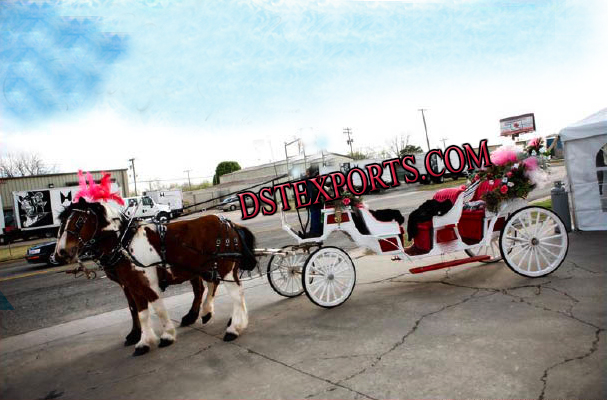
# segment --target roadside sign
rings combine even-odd
[[[531,132],[536,131],[534,113],[529,113],[527,114],[505,118],[500,120],[500,124],[501,136],[516,136],[522,133]]]

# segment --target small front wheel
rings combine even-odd
[[[356,280],[356,273],[354,264],[348,254],[339,248],[333,247],[323,247],[310,255],[303,268],[302,275],[302,284],[307,297],[314,303],[319,306],[326,308],[332,308],[342,304],[351,296]]]
[[[489,245],[482,245],[478,247],[464,250],[469,257],[481,256],[486,255],[490,256],[490,258],[485,260],[480,261],[483,263],[492,263],[500,261],[502,257],[499,247],[499,241],[500,233],[499,231],[491,232],[492,236]]]
[[[557,214],[545,208],[536,206],[529,206],[521,209],[512,214],[507,220],[500,236],[500,250],[505,262],[514,272],[527,277],[540,277],[545,276],[556,270],[563,262],[567,254],[569,243],[566,227]]]
[[[303,266],[308,256],[308,253],[296,253],[285,256],[281,255],[273,255],[269,261],[267,271],[267,277],[270,285],[275,292],[280,295],[286,297],[296,297],[300,295],[304,292],[301,276]]]

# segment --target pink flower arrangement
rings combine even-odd
[[[341,200],[343,201],[341,202],[345,205],[343,206],[347,206],[350,205],[351,201],[350,198],[345,198]]]
[[[510,178],[514,175],[513,174],[510,170],[509,173],[508,171],[506,175],[509,179]]]
[[[106,201],[114,201],[120,205],[124,205],[124,201],[117,192],[111,192],[111,175],[104,172],[100,184],[96,184],[91,174],[88,171],[85,177],[80,169],[78,173],[79,177],[79,185],[80,189],[74,197],[73,202],[77,202],[80,198],[82,198],[90,202]],[[87,179],[88,181],[88,187],[87,184]]]
[[[507,185],[503,185],[500,187],[500,191],[502,194],[506,194],[508,191],[508,187]]]
[[[543,139],[539,137],[530,140],[527,145],[526,149],[529,155],[533,152],[539,153],[541,148],[543,144]]]
[[[528,143],[528,147],[539,148],[540,148],[541,141],[540,137],[539,137],[531,139]]]
[[[491,162],[495,165],[500,166],[504,165],[510,162],[517,162],[517,153],[514,149],[507,147],[502,147],[491,153],[490,158]]]
[[[526,171],[533,171],[537,169],[538,167],[538,161],[536,157],[528,157],[522,162]]]

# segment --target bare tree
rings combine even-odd
[[[404,149],[409,145],[410,135],[405,136],[402,134],[391,138],[388,142],[388,146],[387,153],[391,156],[396,157],[400,157],[403,149]]]
[[[402,135],[394,137],[387,142],[387,147],[384,151],[384,155],[391,157],[403,157],[404,155],[420,153],[423,152],[423,149],[416,145],[410,144],[410,136],[409,132],[406,136]]]
[[[57,167],[46,164],[41,157],[35,153],[20,153],[14,154],[10,153],[0,157],[0,177],[18,177],[53,173],[57,171]]]

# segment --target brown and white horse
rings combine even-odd
[[[56,248],[56,257],[73,262],[84,249],[90,250],[112,280],[117,281],[125,291],[132,313],[136,312],[141,330],[141,337],[136,345],[134,355],[146,354],[157,342],[160,347],[171,345],[175,340],[175,329],[167,314],[160,293],[159,279],[167,284],[175,284],[191,280],[195,293],[195,300],[190,311],[184,318],[190,321],[194,312],[198,316],[197,299],[199,307],[204,289],[200,281],[201,275],[208,283],[208,290],[203,306],[203,323],[207,323],[213,315],[213,302],[219,282],[224,281],[228,292],[233,301],[233,313],[224,337],[225,341],[234,340],[247,327],[248,317],[238,272],[240,266],[250,269],[255,266],[256,260],[247,249],[253,249],[255,240],[252,234],[246,228],[224,222],[215,216],[207,216],[191,220],[175,222],[168,224],[162,238],[157,225],[137,223],[130,227],[120,211],[109,203],[101,202],[89,202],[82,200],[67,207],[60,216],[62,222]],[[149,305],[154,308],[161,322],[163,330],[159,341],[150,324]],[[168,268],[161,268],[159,264],[165,264]],[[227,257],[217,257],[218,252]]]

